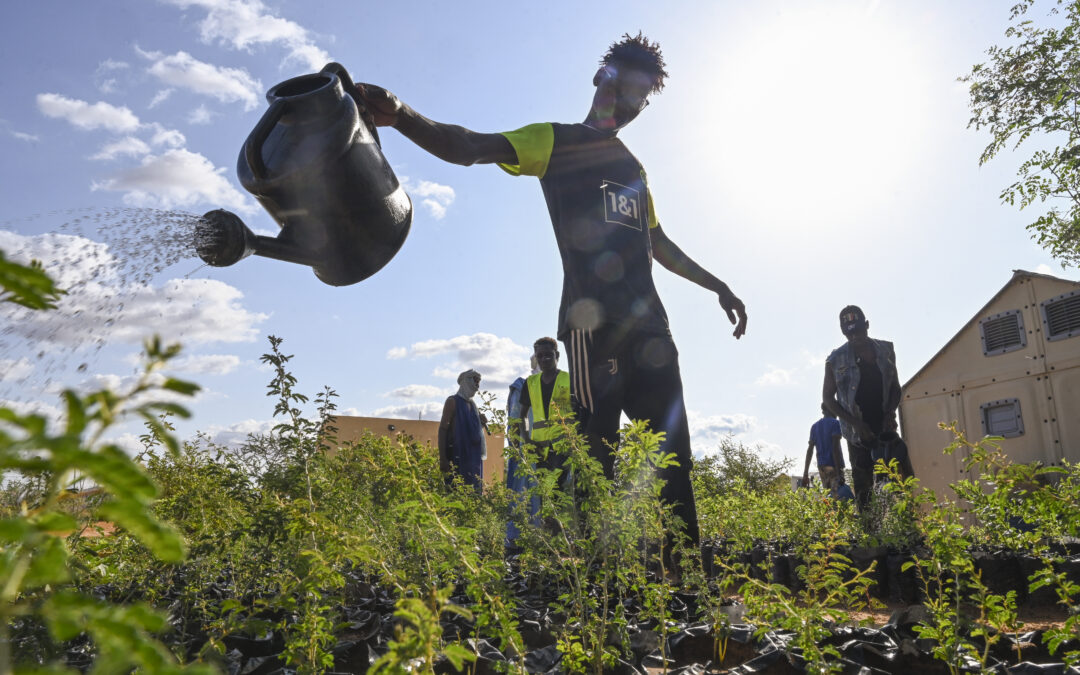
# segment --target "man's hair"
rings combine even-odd
[[[644,72],[653,78],[652,92],[657,93],[664,88],[664,80],[668,75],[663,57],[658,43],[652,43],[640,30],[636,36],[625,33],[622,40],[611,45],[600,61],[601,66],[623,66]]]
[[[841,310],[839,314],[840,317],[850,312],[859,314],[865,321],[865,314],[862,309],[858,306],[854,305],[848,305]]]
[[[557,341],[553,338],[549,337],[543,337],[536,340],[533,345],[534,351],[542,345],[549,345],[556,351],[558,351],[558,345]]]

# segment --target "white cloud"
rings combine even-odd
[[[40,415],[46,419],[48,429],[52,432],[56,431],[65,414],[57,405],[47,403],[37,400],[21,400],[6,398],[0,398],[0,405],[11,410],[17,414],[24,416],[34,414]],[[19,434],[13,428],[9,427],[13,434]],[[7,423],[0,421],[0,429]]]
[[[1043,262],[1036,267],[1034,271],[1039,274],[1052,275],[1056,272],[1048,265]]]
[[[114,132],[127,133],[136,130],[139,126],[139,118],[127,107],[117,107],[104,102],[90,103],[53,93],[43,93],[37,95],[36,99],[39,110],[48,117],[64,119],[78,128],[89,130],[104,128]]]
[[[396,360],[408,357],[408,349],[404,347],[395,347],[388,350],[386,358],[389,360]]]
[[[455,198],[455,193],[452,187],[436,183],[430,181],[422,180],[419,184],[412,188],[412,191],[419,196],[424,197],[431,197],[437,200],[448,204],[453,202]]]
[[[168,129],[157,123],[154,123],[150,126],[155,130],[151,138],[151,143],[156,146],[164,146],[170,148],[182,148],[186,143],[186,138],[180,131],[173,129]]]
[[[113,75],[121,71],[127,70],[130,66],[126,62],[118,61],[111,59],[107,59],[101,62],[95,72],[95,79],[96,85],[101,92],[107,94],[115,93],[118,89],[119,81]]]
[[[171,362],[171,367],[179,372],[198,374],[223,375],[233,372],[240,364],[240,358],[234,355],[220,354],[207,354],[205,355],[193,355],[181,358]]]
[[[97,153],[90,158],[96,160],[113,160],[121,156],[134,157],[142,156],[150,153],[150,147],[143,141],[133,136],[126,136],[118,140],[107,144]]]
[[[407,355],[416,358],[429,358],[442,355],[452,355],[452,360],[434,368],[433,375],[454,380],[461,371],[472,368],[480,372],[483,378],[482,389],[504,388],[522,374],[529,372],[528,360],[532,349],[515,343],[509,338],[503,338],[487,333],[477,333],[472,335],[464,335],[449,339],[434,339],[415,343],[407,349],[400,347],[390,350],[388,358],[402,358]]]
[[[412,196],[421,198],[421,203],[436,220],[440,220],[445,217],[448,208],[455,199],[455,192],[452,187],[429,181],[423,180],[415,182],[404,176],[399,180],[404,187]]]
[[[17,139],[32,143],[36,143],[40,140],[37,135],[16,131],[10,131],[11,135]]]
[[[0,247],[16,261],[38,259],[66,292],[51,312],[34,312],[11,305],[0,305],[0,320],[6,324],[5,332],[0,335],[0,353],[10,354],[22,345],[34,344],[36,348],[58,350],[58,358],[73,358],[83,350],[92,350],[108,343],[140,344],[145,337],[157,333],[166,342],[180,341],[186,344],[249,342],[257,338],[258,326],[268,315],[249,311],[242,304],[243,295],[239,290],[220,281],[207,279],[172,279],[158,286],[147,283],[154,273],[145,251],[137,248],[111,250],[108,245],[81,237],[54,233],[28,237],[0,230]],[[177,252],[173,255],[191,256],[190,252]]]
[[[298,63],[312,70],[317,70],[331,60],[328,54],[316,45],[307,30],[295,22],[272,15],[269,10],[261,0],[165,0],[181,8],[198,7],[207,11],[207,15],[200,23],[201,39],[208,43],[217,41],[231,45],[235,49],[247,50],[256,45],[280,45],[289,50],[284,62]]]
[[[145,448],[139,439],[140,434],[128,432],[117,434],[108,434],[102,440],[107,443],[115,445],[130,456],[136,456]]]
[[[200,104],[197,108],[193,109],[189,114],[187,118],[188,123],[194,125],[201,125],[208,124],[212,121],[213,113],[204,105]]]
[[[436,220],[440,220],[444,218],[446,214],[446,207],[432,199],[423,199],[421,203]]]
[[[224,175],[225,168],[217,168],[203,155],[184,149],[171,149],[159,155],[147,155],[139,166],[123,170],[104,180],[92,183],[92,189],[124,192],[124,203],[134,206],[145,206],[163,208],[188,207],[200,204],[228,208],[249,213],[255,210],[247,198],[235,188]]]
[[[0,359],[0,381],[17,382],[26,378],[34,371],[34,365],[24,357],[17,360],[11,359]]]
[[[108,58],[99,64],[98,68],[98,72],[107,72],[121,70],[125,70],[129,68],[129,63]]]
[[[760,439],[738,439],[738,442],[753,450],[766,461],[782,461],[787,460],[792,462],[787,471],[792,471],[799,459],[786,452],[781,445]],[[718,443],[714,443],[708,447],[702,446],[695,447],[695,456],[710,456],[718,453]]]
[[[147,107],[152,109],[159,105],[169,98],[176,89],[171,88],[166,88],[157,92]]]
[[[413,403],[379,408],[372,412],[369,416],[397,419],[402,419],[440,421],[444,402],[427,402],[425,403]]]
[[[741,413],[705,416],[695,411],[688,411],[688,420],[692,443],[695,448],[701,449],[717,445],[725,436],[744,434],[757,427],[757,420],[752,416]]]
[[[448,395],[448,390],[432,385],[425,385],[413,384],[393,390],[383,395],[387,397],[403,398],[407,399],[416,398],[431,398]]]
[[[213,425],[206,429],[205,433],[212,443],[228,447],[237,447],[243,445],[251,434],[268,434],[280,420],[259,420],[249,419],[226,426]]]
[[[796,383],[791,371],[769,364],[767,371],[755,380],[755,384],[759,386],[774,387],[781,387],[790,385]]]
[[[829,352],[825,352],[814,354],[805,349],[801,351],[804,362],[804,368],[820,373],[823,371]]]
[[[182,87],[203,95],[210,96],[222,102],[241,102],[246,110],[254,109],[258,104],[258,94],[262,87],[261,83],[250,75],[246,70],[213,65],[196,59],[186,52],[182,51],[167,56],[157,52],[144,52],[140,50],[139,54],[154,61],[147,71],[170,85]]]

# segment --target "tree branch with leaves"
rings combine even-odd
[[[1046,210],[1027,226],[1034,239],[1064,266],[1080,264],[1080,81],[1080,0],[1058,0],[1050,5],[1044,26],[1030,18],[1036,0],[1024,0],[1012,8],[1009,28],[1004,32],[1009,44],[989,47],[987,61],[973,66],[972,71],[958,80],[969,85],[971,116],[967,127],[991,132],[991,140],[981,153],[980,166],[1007,149],[1016,150],[1026,143],[1038,147],[1017,169],[1017,180],[1001,191],[1001,201],[1024,209],[1034,204],[1046,205]]]

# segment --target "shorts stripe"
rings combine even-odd
[[[590,369],[588,351],[591,335],[591,329],[587,337],[585,329],[573,329],[571,333],[571,367],[574,373],[574,380],[575,392],[580,403],[590,412],[594,410],[594,402],[591,387]]]

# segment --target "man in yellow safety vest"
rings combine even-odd
[[[532,410],[532,423],[527,440],[542,453],[563,436],[560,420],[572,417],[569,374],[565,371],[558,369],[558,344],[554,338],[544,337],[534,342],[534,356],[541,371],[528,377],[520,398],[520,410],[521,420],[526,418]],[[562,464],[555,457],[555,453],[548,450],[546,459],[542,463],[543,468],[558,468]],[[520,418],[514,426],[518,433],[522,434],[522,424]]]

